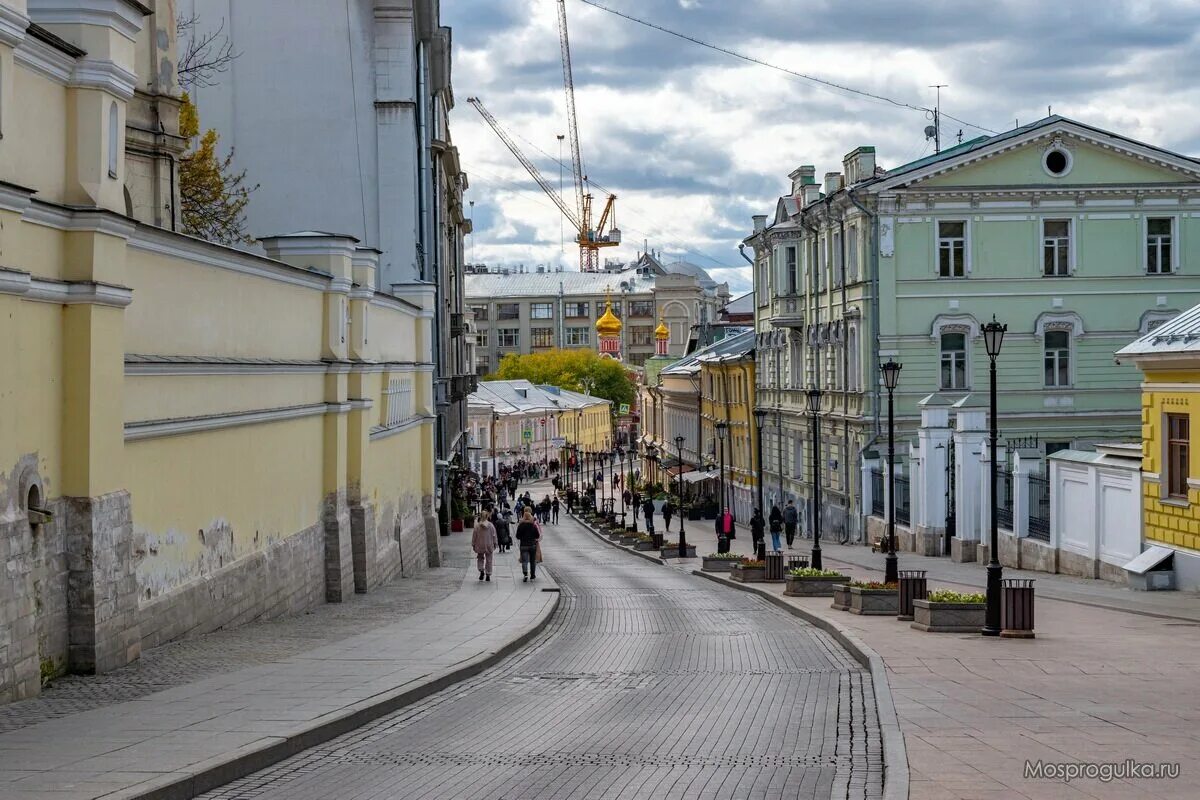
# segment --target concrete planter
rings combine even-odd
[[[624,546],[633,546],[637,545],[641,541],[635,536],[625,535],[620,538],[620,543]]]
[[[834,586],[832,608],[836,610],[846,611],[850,609],[849,588],[847,584],[842,583]]]
[[[676,545],[675,547],[664,547],[660,549],[660,558],[679,558],[679,549]],[[684,558],[695,558],[696,554],[695,545],[687,545]]]
[[[644,541],[638,540],[634,545],[634,550],[646,552],[655,550],[660,548],[656,547],[654,541]]]
[[[985,625],[986,604],[933,602],[926,600],[918,599],[913,601],[914,609],[914,619],[910,627],[923,631],[940,632],[977,633]]]
[[[845,576],[831,577],[799,577],[786,576],[784,596],[833,597],[837,586],[843,584],[849,579]]]
[[[898,612],[899,599],[898,590],[894,589],[869,589],[856,586],[849,586],[850,596],[850,613],[861,615],[886,615],[895,616]]]
[[[620,531],[613,531],[609,530],[604,532],[607,537],[611,541],[620,543],[625,537],[624,532]]]
[[[702,570],[709,572],[731,572],[737,561],[732,559],[719,559],[704,557],[702,564]]]
[[[747,568],[738,563],[731,572],[731,576],[732,580],[745,583],[750,582],[766,582],[766,567],[755,567]]]

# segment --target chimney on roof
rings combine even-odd
[[[841,189],[843,185],[843,174],[835,172],[826,172],[824,178],[824,191],[827,196]]]
[[[821,187],[814,183],[803,186],[803,206],[807,206],[819,200]]]
[[[868,146],[860,146],[843,157],[843,165],[846,185],[852,186],[859,182],[873,177],[875,173],[875,148]]]
[[[802,165],[788,175],[791,181],[791,195],[796,196],[801,195],[804,191],[802,187],[816,183],[815,176],[815,166],[811,165]]]
[[[753,224],[753,229],[755,233],[761,232],[766,226],[767,215],[762,214],[752,216]]]

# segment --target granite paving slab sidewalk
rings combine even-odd
[[[350,635],[315,641],[293,653],[247,665],[233,657],[236,668],[224,671],[214,668],[195,681],[177,681],[161,690],[100,704],[93,700],[77,713],[53,713],[0,733],[0,800],[190,797],[316,744],[475,673],[527,640],[548,621],[559,599],[551,575],[540,573],[537,583],[521,583],[519,564],[513,554],[499,555],[492,582],[480,582],[472,569],[464,569],[464,541],[450,536],[449,549],[458,555],[454,590],[427,607],[366,629],[347,622]],[[214,656],[208,652],[202,660],[210,666]],[[328,621],[337,625],[336,610]]]

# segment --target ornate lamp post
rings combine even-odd
[[[626,452],[623,447],[619,446],[616,449],[619,464],[618,473],[622,481],[620,496],[621,500],[621,524],[623,531],[626,527],[626,514],[624,494],[627,489],[624,476]],[[614,485],[614,493],[616,488]]]
[[[767,410],[760,408],[755,408],[753,412],[755,420],[756,430],[757,460],[755,473],[755,478],[757,501],[757,507],[760,513],[765,514],[763,499],[763,480],[764,470],[763,465],[762,432]],[[764,537],[759,541],[756,555],[759,560],[765,561],[766,552],[765,537],[765,532]]]
[[[993,320],[982,327],[986,351],[990,362],[990,459],[989,463],[990,507],[990,542],[986,581],[986,609],[985,624],[981,632],[984,636],[996,636],[1000,635],[1001,619],[1000,603],[1002,567],[998,560],[997,475],[998,422],[997,417],[997,370],[996,363],[1008,325],[999,323],[993,314]]]
[[[682,462],[682,448],[685,438],[681,435],[675,437],[679,462],[678,483],[679,508],[678,513],[680,523],[679,528],[679,553],[681,558],[686,557],[686,543],[684,525],[684,519],[685,513],[683,497]]]
[[[888,547],[885,562],[885,583],[894,583],[898,581],[898,568],[896,552],[895,525],[895,481],[894,404],[893,395],[902,366],[889,357],[888,361],[880,366],[884,384],[888,394],[888,498],[887,517]]]
[[[638,449],[636,440],[630,442],[628,451],[630,459],[627,472],[626,485],[624,488],[630,492],[632,511],[632,532],[636,534],[638,531],[638,523],[639,499],[635,484],[633,477],[633,465],[637,463]]]
[[[818,415],[821,403],[821,391],[813,384],[806,392],[807,409],[812,417],[812,438],[813,442],[812,463],[812,504],[811,517],[813,528],[813,546],[811,554],[810,565],[813,569],[822,569],[820,542],[820,463],[819,420]]]
[[[650,471],[652,476],[651,483],[655,482],[653,477],[657,476],[658,450],[655,445],[651,444],[646,447],[646,458],[650,466]],[[658,547],[662,540],[656,536],[655,539],[655,546]],[[650,521],[651,529],[649,532],[653,537],[655,534],[652,529],[653,521],[652,517]],[[635,516],[639,511],[635,510]]]
[[[719,442],[719,482],[720,500],[718,513],[722,514],[727,507],[727,503],[725,481],[725,442],[728,431],[728,423],[724,421],[718,421],[715,425],[716,431]]]

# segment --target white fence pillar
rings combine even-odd
[[[936,394],[921,400],[921,426],[918,432],[918,445],[920,453],[919,473],[914,467],[913,501],[918,510],[912,518],[917,552],[927,555],[941,555],[947,516],[946,498],[947,494],[947,469],[951,436],[948,406]]]
[[[1013,484],[1013,534],[1019,539],[1027,537],[1029,529],[1030,498],[1029,489],[1029,476],[1031,472],[1031,465],[1037,462],[1027,458],[1022,458],[1021,453],[1016,453],[1013,458],[1012,480]]]
[[[955,404],[957,434],[954,439],[955,453],[955,481],[956,535],[952,543],[952,560],[970,562],[975,561],[977,545],[981,539],[980,516],[980,460],[986,433],[987,413],[983,408],[973,407],[969,396]]]

